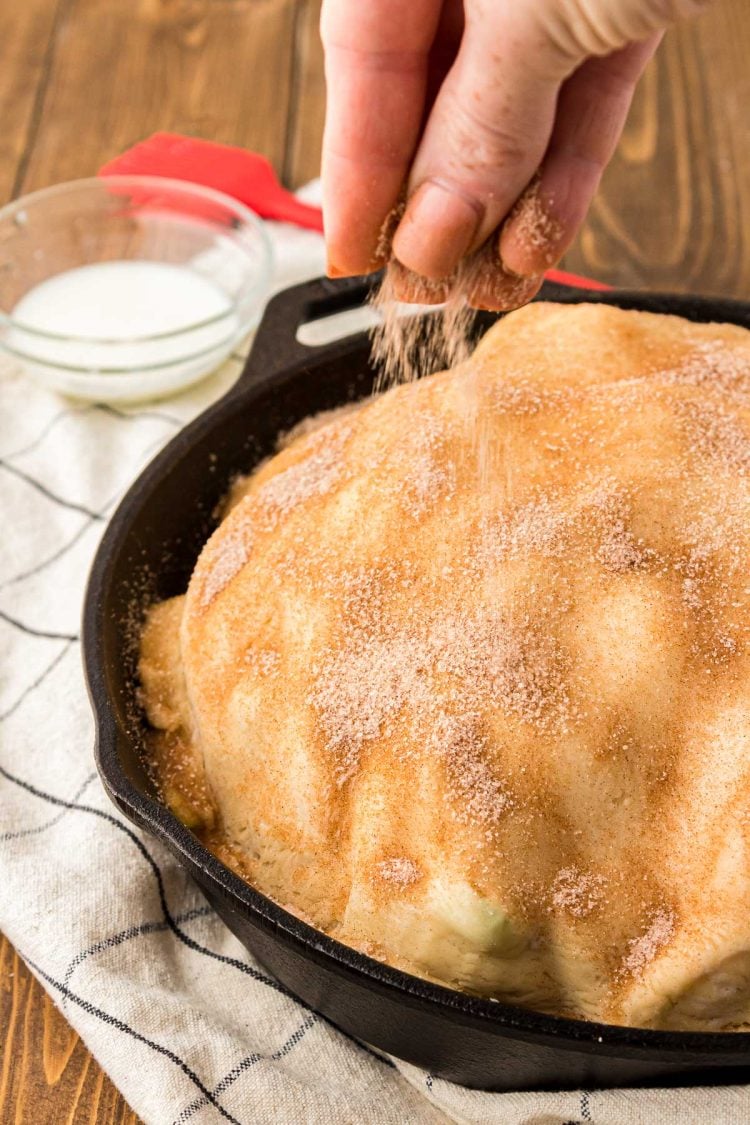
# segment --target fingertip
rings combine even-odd
[[[572,236],[561,219],[555,214],[554,201],[543,188],[538,176],[522,194],[501,228],[498,243],[498,253],[504,265],[509,272],[523,278],[531,278],[542,273],[558,261]]]
[[[390,238],[396,224],[392,217],[397,208],[401,181],[388,177],[378,176],[373,169],[365,170],[329,153],[324,161],[323,172],[323,222],[328,262],[337,272],[334,276],[367,275],[383,267],[390,256]]]
[[[390,295],[397,301],[414,304],[442,304],[459,294],[473,308],[491,311],[509,311],[528,303],[538,292],[543,281],[543,274],[539,273],[531,277],[520,277],[507,270],[497,256],[494,240],[490,240],[481,250],[463,260],[456,272],[447,278],[436,281],[419,275],[394,258],[389,261],[387,279]]]
[[[393,257],[388,265],[388,280],[390,292],[396,301],[412,304],[440,304],[447,300],[450,290],[450,280],[435,281],[424,277],[411,270],[397,259]]]
[[[469,295],[469,302],[472,307],[481,310],[497,312],[508,312],[528,304],[538,293],[543,282],[543,276],[520,279],[503,272],[494,285],[479,286]]]
[[[523,306],[535,296],[542,284],[543,277],[540,273],[530,277],[519,276],[507,269],[497,255],[495,240],[491,239],[468,266],[464,284],[467,302],[474,308],[492,311],[508,311]]]
[[[502,261],[510,273],[523,278],[531,278],[555,266],[562,256],[564,250],[550,247],[539,248],[530,246],[524,242],[523,238],[519,238],[515,230],[502,231],[499,238],[498,251]]]
[[[381,243],[377,229],[363,224],[353,222],[348,224],[330,224],[325,236],[327,264],[326,269],[327,276],[334,277],[366,275],[376,271],[385,265],[388,255]]]
[[[358,254],[344,253],[340,255],[329,250],[325,270],[326,276],[333,279],[343,277],[366,276],[376,272],[386,264],[381,259],[371,256],[367,258]]]
[[[350,276],[356,276],[350,273],[346,270],[336,265],[329,260],[326,265],[326,276],[331,279],[335,279]]]

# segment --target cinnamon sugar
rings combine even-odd
[[[697,339],[692,342],[688,355],[674,368],[659,372],[660,378],[669,383],[698,387],[710,391],[718,391],[735,396],[744,401],[750,401],[750,353],[730,346],[725,341]]]
[[[677,416],[682,425],[692,458],[710,463],[721,469],[743,476],[750,474],[750,434],[738,415],[731,401],[711,394],[701,401],[689,400],[676,404]]]
[[[377,599],[351,624],[342,642],[323,654],[314,669],[316,685],[307,698],[316,712],[339,786],[356,773],[362,748],[380,738],[389,738],[394,754],[409,755],[422,751],[444,756],[457,795],[470,811],[491,813],[509,806],[510,800],[489,772],[483,773],[480,764],[488,746],[479,721],[489,698],[507,714],[541,732],[565,729],[570,711],[561,656],[551,638],[536,631],[530,621],[511,622],[498,612],[459,613],[445,609],[434,616],[415,614],[405,626],[398,627],[380,611]],[[447,692],[452,704],[449,714],[439,702],[446,697],[445,677],[454,687]],[[475,800],[466,800],[469,790],[475,791]]]
[[[425,411],[420,424],[408,436],[404,453],[405,474],[401,499],[403,508],[415,519],[420,519],[440,500],[444,502],[454,493],[456,482],[456,468],[454,460],[450,457],[445,423],[434,416]]]
[[[531,552],[552,559],[562,559],[581,537],[582,529],[586,528],[588,540],[594,543],[594,557],[605,570],[615,573],[643,569],[656,561],[656,552],[634,537],[630,528],[632,500],[624,489],[613,482],[601,481],[597,489],[583,488],[579,497],[548,492],[540,493],[535,499],[510,508],[504,514],[484,519],[478,541],[482,567],[496,564],[507,558],[528,557]]]
[[[453,285],[447,299],[432,310],[421,309],[422,315],[415,315],[415,310],[403,304],[396,294],[403,290],[403,268],[390,263],[386,268],[381,284],[369,300],[380,321],[371,333],[371,361],[376,369],[375,393],[379,393],[397,384],[413,382],[436,371],[455,366],[467,360],[471,352],[470,329],[475,316],[464,295]],[[424,279],[419,279],[423,301],[431,295],[430,284]],[[446,292],[445,283],[435,283],[432,294],[442,299]]]
[[[632,570],[641,569],[645,564],[648,554],[644,552],[642,545],[637,544],[630,533],[623,528],[614,528],[609,538],[604,541],[597,551],[597,557],[605,569],[617,574]]]
[[[273,477],[260,487],[256,496],[256,501],[266,515],[264,522],[265,529],[273,530],[279,520],[299,505],[313,497],[327,495],[342,473],[341,442],[328,440],[309,456]]]
[[[606,881],[602,875],[582,871],[577,867],[571,866],[560,870],[553,881],[551,889],[551,903],[556,910],[578,919],[587,917],[602,903]]]
[[[274,675],[278,671],[281,660],[280,654],[276,650],[266,649],[258,649],[251,645],[245,653],[244,663],[254,674],[264,678]]]
[[[243,568],[249,559],[254,541],[254,531],[251,516],[253,505],[250,497],[246,497],[234,507],[231,525],[222,525],[220,539],[215,541],[213,537],[204,549],[206,557],[211,560],[204,573],[199,596],[199,601],[202,608],[208,607],[221,592]]]
[[[233,507],[228,524],[222,525],[220,541],[210,540],[205,550],[209,561],[204,571],[200,602],[203,609],[208,606],[249,561],[257,533],[273,531],[281,520],[306,501],[328,494],[344,474],[343,450],[352,426],[344,421],[332,427],[315,428],[308,440],[309,455],[272,477],[255,492],[245,496]]]
[[[380,285],[369,300],[380,321],[371,332],[371,360],[377,371],[375,386],[376,394],[398,383],[409,383],[430,374],[465,363],[471,357],[475,336],[476,309],[491,306],[509,310],[525,304],[537,291],[540,278],[519,278],[504,270],[491,241],[461,262],[452,276],[444,281],[433,282],[412,274],[397,262],[389,261]],[[429,309],[413,309],[414,304],[434,306]],[[400,296],[405,293],[410,299],[406,306]]]
[[[489,739],[481,733],[481,725],[478,715],[452,715],[444,713],[437,716],[429,741],[430,747],[443,756],[447,767],[448,792],[452,800],[451,812],[453,819],[465,824],[479,827],[487,839],[493,837],[495,827],[515,803],[512,794],[501,782],[492,766],[489,751]]]
[[[398,888],[406,888],[417,882],[421,877],[420,870],[414,861],[406,857],[393,857],[376,864],[375,871],[381,880]]]
[[[481,247],[462,258],[452,275],[436,281],[413,273],[392,257],[391,242],[406,206],[402,198],[383,223],[375,258],[386,263],[383,279],[370,301],[381,321],[372,332],[372,359],[378,371],[376,382],[377,392],[399,383],[410,382],[439,370],[455,367],[468,359],[472,349],[472,333],[476,308],[490,307],[508,310],[520,307],[536,294],[540,277],[520,277],[506,270],[499,256],[497,234],[492,234]],[[563,229],[551,213],[549,200],[545,204],[541,198],[538,174],[518,199],[506,222],[513,225],[516,237],[535,250],[548,250],[548,264],[552,264]],[[410,315],[404,301],[410,304],[440,306],[426,316]]]
[[[514,236],[525,246],[544,253],[546,266],[552,266],[559,256],[559,246],[564,229],[558,220],[551,213],[553,201],[549,196],[546,202],[542,200],[540,192],[540,178],[537,174],[511,210],[506,223],[509,227],[512,223]]]
[[[628,943],[627,952],[621,964],[621,974],[640,978],[646,969],[665,948],[674,935],[676,919],[673,911],[666,907],[660,907],[654,913],[652,919],[644,933]]]

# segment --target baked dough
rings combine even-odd
[[[509,315],[488,332],[467,365],[385,393],[298,435],[233,491],[233,506],[198,559],[186,596],[152,608],[145,627],[140,672],[147,715],[156,729],[157,772],[174,810],[260,891],[341,941],[388,963],[456,988],[549,1012],[625,1025],[710,1030],[744,1028],[750,1019],[750,332],[730,325],[706,325],[600,305],[536,304]]]

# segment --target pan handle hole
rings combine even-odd
[[[381,314],[371,306],[361,305],[355,308],[341,311],[301,323],[296,332],[296,341],[306,347],[314,348],[323,346],[357,333],[371,330],[381,321]],[[399,314],[407,317],[432,313],[443,306],[427,305],[414,305],[404,304],[399,307]]]
[[[300,344],[313,348],[323,346],[356,333],[369,330],[379,322],[378,314],[368,306],[360,306],[341,311],[316,319],[300,323],[295,337]]]

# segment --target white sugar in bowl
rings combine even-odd
[[[272,263],[270,244],[262,222],[247,208],[219,192],[180,181],[140,176],[115,176],[69,182],[23,197],[0,210],[0,348],[22,365],[29,375],[51,388],[79,398],[101,401],[132,401],[165,396],[185,388],[216,368],[253,328],[269,291]]]

